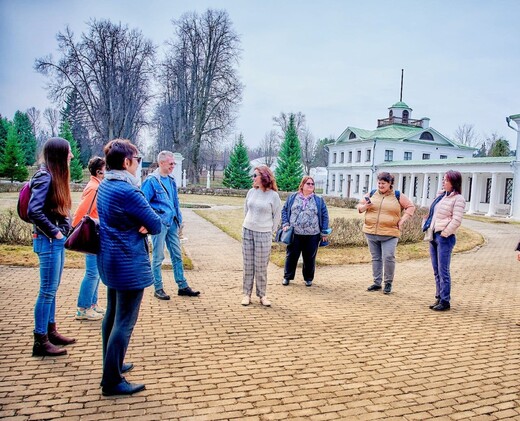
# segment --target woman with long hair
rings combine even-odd
[[[69,142],[62,138],[55,137],[47,140],[43,146],[42,159],[42,165],[30,181],[31,195],[28,208],[28,215],[33,225],[33,250],[38,255],[40,270],[40,287],[34,310],[35,323],[34,336],[33,356],[52,356],[65,355],[68,351],[56,345],[68,345],[74,343],[75,339],[65,337],[57,332],[55,316],[57,291],[59,286],[64,265],[65,253],[64,245],[71,226],[69,217],[71,208],[70,177],[70,162],[73,156]]]
[[[303,262],[302,274],[307,287],[311,287],[314,278],[316,257],[321,240],[326,241],[329,230],[329,219],[327,207],[324,200],[315,194],[315,180],[309,176],[304,176],[301,181],[297,192],[289,195],[282,210],[282,227],[286,231],[291,225],[294,229],[293,241],[287,246],[283,280],[282,284],[286,286],[294,279],[299,258],[302,254]]]
[[[262,305],[269,307],[272,303],[266,298],[267,278],[267,269],[270,256],[273,233],[278,226],[280,219],[281,203],[275,178],[268,166],[259,166],[254,169],[253,176],[253,187],[248,191],[245,202],[245,218],[243,224],[242,240],[243,260],[244,269],[243,278],[243,298],[241,304],[245,306],[250,304],[253,285],[256,277],[256,294],[259,298]]]
[[[430,229],[432,233],[432,237],[430,241],[430,255],[435,278],[436,290],[435,299],[437,300],[429,308],[435,311],[445,311],[450,309],[451,276],[450,271],[451,256],[456,242],[456,232],[461,224],[466,203],[464,198],[461,193],[462,177],[460,172],[451,170],[446,172],[443,178],[443,188],[438,194],[436,198],[430,206],[429,214],[423,225],[423,231]]]
[[[102,319],[104,314],[104,309],[98,305],[98,289],[100,279],[97,264],[97,259],[96,255],[90,254],[85,254],[85,274],[81,283],[77,303],[77,309],[75,317],[78,320],[88,320],[93,321]],[[90,210],[89,216],[94,219],[98,219],[97,204],[97,193],[99,185],[104,178],[105,168],[105,160],[99,156],[95,156],[89,160],[88,169],[91,175],[89,180],[83,192],[79,206],[75,213],[72,225],[76,226],[87,213]]]

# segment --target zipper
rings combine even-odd
[[[378,212],[376,226],[376,236],[377,234],[379,223],[380,214],[382,209],[383,202],[386,196],[383,196],[382,198]]]

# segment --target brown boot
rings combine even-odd
[[[58,332],[56,327],[56,323],[49,323],[48,326],[48,337],[50,342],[55,345],[67,345],[72,344],[76,342],[76,339],[72,338],[68,338],[62,335]]]
[[[67,354],[67,350],[62,348],[57,347],[51,343],[49,341],[48,335],[42,334],[34,333],[34,337],[33,356],[59,356]]]

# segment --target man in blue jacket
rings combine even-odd
[[[175,158],[173,153],[169,151],[161,151],[158,155],[158,168],[146,178],[142,186],[142,190],[151,206],[161,219],[162,225],[161,233],[152,236],[152,270],[154,278],[155,297],[161,300],[169,300],[170,296],[164,291],[162,276],[162,263],[164,259],[164,248],[166,243],[170,255],[175,281],[178,285],[178,295],[193,297],[198,296],[201,292],[192,290],[185,279],[179,233],[179,229],[182,223],[182,215],[180,210],[176,183],[172,173],[175,166]]]

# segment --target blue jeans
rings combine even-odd
[[[97,263],[97,255],[86,254],[85,261],[86,272],[81,284],[77,302],[77,306],[81,308],[90,308],[93,304],[97,304],[98,298],[98,288],[100,280]]]
[[[182,258],[182,254],[179,236],[179,227],[174,223],[170,226],[162,225],[161,233],[152,236],[152,271],[154,278],[154,286],[155,290],[163,289],[162,272],[162,263],[165,257],[164,252],[165,242],[170,255],[173,271],[175,281],[180,289],[186,288],[188,284],[185,278]]]
[[[102,385],[105,387],[113,387],[120,383],[123,379],[121,372],[122,366],[133,330],[138,318],[140,306],[144,293],[144,289],[136,290],[117,290],[107,287],[107,304],[106,313],[102,323],[102,344],[103,366]]]
[[[397,237],[368,234],[365,234],[372,258],[372,267],[374,282],[374,284],[381,286],[383,278],[383,267],[384,269],[384,279],[385,283],[392,284],[394,278],[395,268],[395,252],[398,241]]]
[[[451,284],[450,265],[452,252],[456,242],[456,236],[453,234],[448,237],[442,237],[439,231],[433,234],[433,239],[430,243],[430,253],[436,284],[436,298],[439,298],[443,304],[450,304],[450,299]]]
[[[64,245],[66,237],[58,240],[54,238],[50,239],[39,232],[33,240],[33,251],[38,255],[40,270],[40,287],[34,310],[35,324],[34,332],[40,334],[47,334],[48,330],[48,323],[55,323],[56,295],[61,279],[65,257],[65,252]]]

